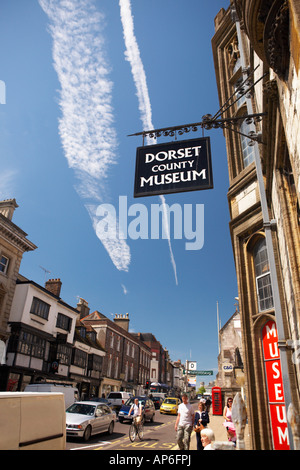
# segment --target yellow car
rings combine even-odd
[[[173,414],[177,415],[178,411],[178,407],[180,403],[180,399],[173,397],[166,397],[160,407],[160,413]]]

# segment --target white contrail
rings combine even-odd
[[[86,207],[91,217],[95,231],[97,224],[96,213],[97,203],[102,202],[105,189],[105,183],[110,166],[116,163],[117,136],[113,125],[114,119],[111,103],[112,97],[112,83],[109,78],[109,68],[104,51],[104,42],[101,28],[104,18],[102,14],[96,10],[93,0],[39,0],[39,4],[48,16],[50,21],[50,30],[53,41],[53,56],[54,66],[61,86],[60,97],[60,104],[62,115],[59,121],[59,131],[64,152],[69,165],[75,172],[78,182],[76,189],[80,196],[88,201]],[[96,231],[117,269],[127,271],[130,263],[130,251],[125,241],[115,238],[109,240],[107,235],[103,241]]]
[[[166,206],[165,197],[162,195],[158,196],[160,197],[162,203],[163,209],[164,229],[167,235],[168,242],[170,254],[171,261],[173,268],[175,277],[176,285],[178,285],[177,271],[176,264],[172,249],[170,237],[170,229],[168,221],[167,210]]]
[[[126,48],[125,55],[130,64],[133,77],[136,88],[139,105],[139,109],[141,114],[141,119],[144,130],[149,130],[154,128],[152,121],[152,113],[145,72],[141,58],[139,49],[134,31],[134,26],[130,0],[119,0],[121,20],[122,22],[124,39]],[[176,265],[172,249],[170,238],[170,232],[167,220],[167,214],[165,200],[164,196],[160,196],[163,208],[165,229],[165,233],[167,234],[171,260],[175,276],[176,284],[178,284]],[[149,139],[147,135],[147,140],[149,144]]]
[[[16,193],[17,182],[16,182],[18,174],[17,170],[13,169],[8,169],[2,168],[1,171],[0,195],[0,199],[9,199],[11,195]]]

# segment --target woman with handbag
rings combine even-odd
[[[201,433],[200,435],[201,430],[205,428],[209,422],[209,416],[206,410],[205,409],[205,404],[200,401],[198,406],[198,410],[195,412],[194,429],[196,433],[197,446],[197,450],[203,450],[203,446],[201,440]]]

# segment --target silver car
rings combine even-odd
[[[69,407],[66,411],[66,432],[67,436],[80,437],[84,439],[84,441],[88,441],[91,435],[107,431],[111,435],[113,432],[117,414],[109,407],[105,404],[91,401],[82,401],[80,402],[76,402]]]

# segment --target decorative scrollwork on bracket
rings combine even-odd
[[[266,115],[268,113],[256,113],[258,114],[248,115],[247,114],[240,116],[222,119],[215,119],[211,114],[207,114],[203,116],[201,122],[185,125],[159,129],[140,132],[141,133],[132,134],[129,136],[135,136],[142,135],[143,137],[147,136],[152,139],[158,138],[162,136],[167,137],[176,137],[177,133],[181,136],[192,131],[193,133],[199,129],[197,128],[208,130],[221,128],[222,129],[226,128],[236,132],[241,133],[240,132],[228,126],[236,126],[241,124],[241,122],[245,120],[247,124],[251,124],[262,120],[262,116]],[[251,131],[247,137],[253,142],[260,141],[257,134]]]

